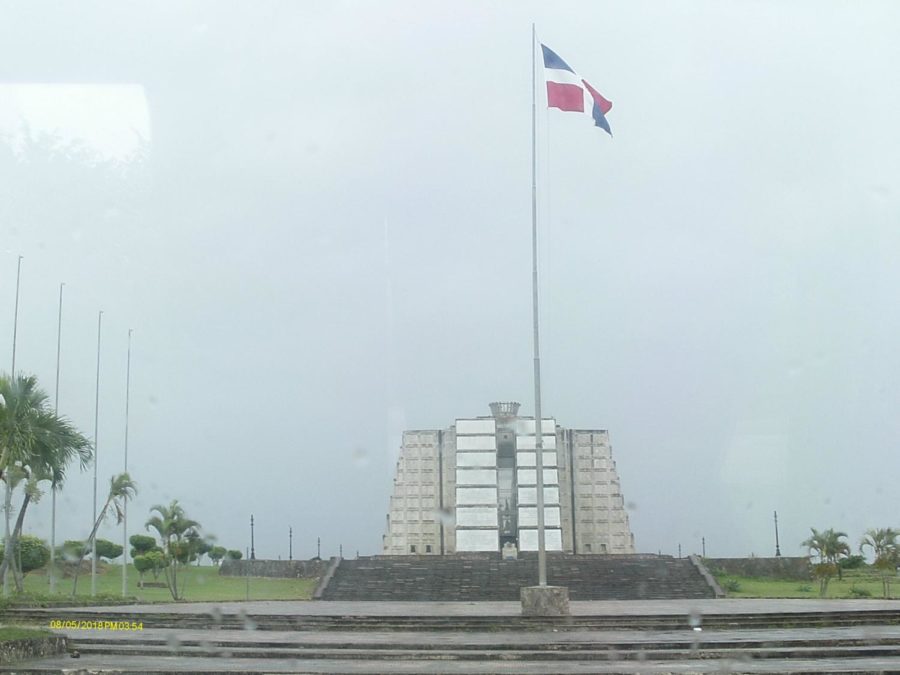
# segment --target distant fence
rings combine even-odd
[[[285,578],[318,578],[324,574],[328,566],[328,560],[223,560],[220,566],[219,574],[225,576],[243,576]]]
[[[724,574],[747,577],[758,577],[804,581],[811,579],[811,570],[808,558],[804,557],[772,557],[766,558],[751,557],[747,558],[705,558],[701,560],[712,574]]]

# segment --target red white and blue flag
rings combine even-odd
[[[588,114],[593,118],[595,126],[601,127],[611,135],[611,130],[605,115],[612,108],[612,103],[604,97],[586,81],[578,76],[558,55],[546,46],[541,44],[544,63],[547,91],[548,107]]]

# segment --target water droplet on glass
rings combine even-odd
[[[731,658],[725,658],[720,663],[720,668],[719,672],[727,674],[728,673],[733,673],[735,670],[735,661]]]
[[[741,670],[743,673],[744,668],[750,665],[752,661],[752,656],[745,652],[739,652],[733,657],[735,668]]]
[[[632,501],[627,501],[629,502],[626,502],[625,508],[630,511],[635,511],[637,510],[637,506],[636,502]]]
[[[453,510],[448,508],[444,508],[435,510],[434,514],[436,519],[442,524],[446,526],[452,526],[455,522]]]
[[[702,631],[702,612],[698,609],[695,608],[690,610],[689,615],[689,624],[694,631]]]
[[[166,640],[168,647],[174,651],[180,651],[181,644],[179,639],[175,633],[171,633],[167,636],[167,640]]]
[[[353,450],[352,455],[352,459],[355,466],[359,467],[365,467],[368,463],[368,455],[365,449],[360,447],[358,447]]]
[[[239,611],[238,617],[242,620],[244,630],[251,631],[257,629],[257,625],[248,615],[243,609]]]

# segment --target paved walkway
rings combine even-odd
[[[545,675],[552,673],[563,675],[589,673],[657,674],[754,673],[896,673],[900,668],[900,659],[879,657],[833,660],[823,659],[757,660],[739,659],[700,661],[670,661],[604,662],[596,660],[584,661],[547,662],[497,661],[489,663],[467,662],[385,660],[374,662],[357,661],[200,658],[183,659],[178,657],[133,656],[124,661],[122,657],[91,656],[76,660],[64,657],[25,664],[16,671],[21,673],[130,672],[278,673],[380,675],[391,673],[414,675],[494,675],[507,673],[519,675]]]
[[[521,614],[521,605],[516,602],[357,602],[333,601],[240,601],[212,603],[172,603],[86,607],[80,608],[48,609],[48,613],[75,614],[82,612],[104,613],[111,615],[145,616],[159,613],[182,614],[209,614],[215,611],[229,614],[323,616],[512,616]],[[696,612],[703,614],[747,614],[805,612],[900,610],[900,600],[885,600],[863,599],[858,600],[760,599],[730,599],[667,600],[591,601],[570,602],[571,614],[578,616],[632,616],[681,615]]]
[[[643,630],[509,631],[471,632],[447,631],[306,631],[195,629],[146,629],[142,631],[80,630],[63,630],[54,632],[64,634],[76,641],[94,638],[111,639],[121,642],[155,641],[169,643],[193,643],[258,645],[277,644],[287,646],[326,645],[382,648],[387,645],[420,648],[495,647],[499,645],[533,648],[537,645],[592,645],[627,644],[650,646],[663,644],[693,646],[711,646],[733,643],[831,642],[863,641],[873,645],[882,642],[900,643],[900,625],[894,626],[855,626],[820,628],[755,629],[733,629],[702,631],[678,630],[650,631]]]
[[[62,630],[87,652],[99,649],[105,654],[84,653],[79,659],[63,656],[21,663],[11,672],[36,673],[117,672],[293,673],[367,675],[390,673],[417,675],[464,675],[513,673],[520,675],[591,673],[869,673],[900,672],[900,626],[884,625],[813,628],[685,630],[555,630],[398,631],[378,630],[377,617],[500,617],[521,615],[519,603],[339,602],[255,602],[197,603],[46,609],[44,615],[49,619],[77,618],[80,612],[145,622],[144,631]],[[571,603],[575,616],[707,616],[711,615],[867,611],[900,609],[900,601],[862,600],[717,600],[604,601]],[[257,630],[248,616],[343,616],[376,617],[371,630]],[[152,628],[154,613],[202,616],[209,620],[209,629]],[[218,628],[216,616],[244,615],[243,630]],[[502,617],[494,627],[503,628]]]

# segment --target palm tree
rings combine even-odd
[[[880,528],[878,529],[869,529],[864,536],[859,547],[860,552],[864,553],[865,547],[870,547],[875,557],[874,564],[881,574],[884,598],[890,598],[890,579],[896,572],[896,568],[900,559],[900,547],[897,540],[900,533],[892,528]]]
[[[114,512],[117,524],[121,524],[124,516],[124,503],[134,497],[137,492],[136,485],[127,472],[111,477],[109,493],[88,537],[85,541],[85,549],[90,550],[100,526],[110,509]],[[78,576],[85,553],[82,553],[77,562],[72,594],[74,596],[76,592]]]
[[[166,581],[174,600],[179,599],[179,592],[177,580],[177,571],[178,563],[188,563],[191,549],[190,541],[199,535],[200,526],[198,522],[187,518],[184,509],[179,505],[177,500],[173,500],[169,506],[159,505],[153,506],[150,511],[157,514],[147,520],[146,529],[155,529],[163,545],[163,549],[167,559],[171,562],[171,579],[168,566],[165,569]],[[183,580],[181,589],[183,594]]]
[[[65,466],[76,456],[80,459],[82,467],[86,466],[93,456],[89,441],[83,436],[66,420],[60,417],[51,409],[47,395],[39,388],[35,377],[22,375],[16,376],[0,375],[0,477],[5,481],[5,546],[7,551],[14,551],[15,539],[11,536],[10,525],[13,482],[11,469],[15,468],[29,474],[28,466],[40,466],[41,470],[52,466],[57,475],[64,475]],[[4,593],[8,593],[8,564],[3,573]]]
[[[846,538],[848,534],[841,532],[835,532],[832,528],[820,532],[811,527],[812,536],[803,542],[802,546],[807,547],[809,555],[816,555],[820,560],[813,568],[814,574],[820,581],[820,596],[825,597],[829,580],[836,573],[840,574],[839,559],[850,554],[849,545],[841,538]]]
[[[10,539],[11,545],[10,550],[16,551],[23,527],[25,514],[30,503],[37,503],[43,495],[38,485],[41,481],[51,481],[51,490],[59,490],[65,480],[67,466],[74,459],[78,458],[82,471],[88,466],[92,456],[89,441],[79,433],[64,419],[55,416],[47,425],[44,433],[40,435],[25,466],[11,469],[9,475],[13,489],[20,480],[25,480],[23,501]],[[18,592],[23,591],[21,570],[17,570],[17,561],[14,556],[10,559],[5,558],[0,567],[0,577],[4,574],[9,560],[11,560]],[[61,440],[62,445],[53,445],[52,441]],[[16,481],[16,473],[21,477]]]

